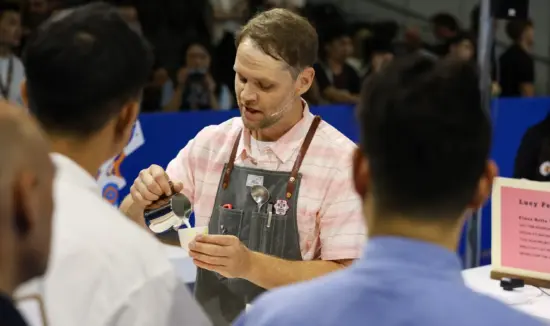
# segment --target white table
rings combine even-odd
[[[490,278],[491,265],[481,267],[463,270],[463,275],[466,285],[476,292],[492,297],[507,304],[511,307],[515,308],[550,324],[550,296],[543,293],[536,287],[526,285],[524,288],[516,289],[513,291],[504,291],[500,286],[500,282]],[[550,290],[544,290],[550,294]]]

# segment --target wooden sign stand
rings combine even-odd
[[[492,264],[491,278],[497,280],[504,278],[518,278],[523,280],[525,284],[543,288],[550,288],[550,243],[550,227],[550,184],[526,180],[503,178],[495,178],[492,196],[492,244],[491,248]]]
[[[491,274],[491,279],[500,280],[503,278],[518,278],[524,280],[525,285],[531,285],[537,287],[550,289],[550,281],[542,279],[527,277],[524,276],[507,273],[500,272],[492,269]]]

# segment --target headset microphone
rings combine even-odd
[[[291,94],[284,102],[284,104],[281,109],[270,115],[268,116],[271,118],[282,115],[284,113],[288,111],[292,108],[293,100],[295,98],[295,94]]]

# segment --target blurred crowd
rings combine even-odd
[[[338,7],[331,4],[312,5],[303,0],[108,0],[116,5],[127,22],[146,37],[154,49],[156,59],[155,68],[151,72],[150,83],[144,93],[142,112],[198,110],[228,110],[235,107],[233,62],[236,54],[235,35],[244,22],[260,11],[275,7],[284,7],[304,15],[317,29],[320,41],[315,83],[305,97],[312,105],[335,103],[354,104],[358,102],[358,94],[362,80],[382,68],[396,56],[419,51],[429,56],[452,57],[461,60],[475,60],[477,35],[479,31],[479,6],[472,8],[470,26],[463,26],[456,17],[446,13],[435,14],[430,21],[435,43],[426,42],[415,27],[402,28],[394,21],[360,22],[348,23]],[[24,70],[19,60],[12,58],[12,54],[18,55],[24,46],[26,39],[40,23],[55,12],[93,0],[3,0],[0,19],[0,75],[2,95],[20,103],[18,86],[24,77]],[[534,96],[535,73],[532,52],[534,37],[532,21],[510,21],[504,26],[512,45],[497,58],[493,51],[492,74],[494,94],[502,96]]]

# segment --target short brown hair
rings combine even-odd
[[[318,46],[318,36],[314,27],[304,18],[286,9],[276,8],[258,14],[247,23],[241,30],[236,39],[236,46],[238,47],[242,41],[248,38],[256,43],[263,52],[277,60],[283,61],[296,70],[301,70],[314,64],[317,60]]]

